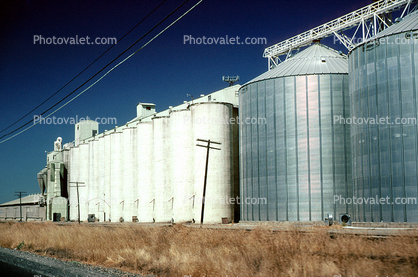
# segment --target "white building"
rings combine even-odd
[[[211,149],[209,156],[204,216],[204,223],[221,223],[223,217],[233,222],[239,220],[239,206],[236,202],[239,195],[238,125],[236,121],[238,114],[238,91],[240,86],[236,85],[193,100],[161,112],[156,113],[154,104],[138,103],[137,108],[137,117],[124,125],[98,134],[98,122],[90,121],[79,122],[75,127],[75,144],[67,144],[48,154],[48,166],[37,178],[47,177],[45,184],[48,207],[48,220],[52,220],[55,213],[60,213],[69,220],[78,220],[78,202],[80,206],[80,220],[86,221],[90,213],[101,221],[177,222],[195,221],[200,222],[207,149],[195,144],[208,145],[204,142],[198,142],[197,139],[209,140],[221,143],[220,145],[210,144],[222,150]],[[66,178],[60,179],[58,169],[62,162],[64,166],[63,171],[68,171]],[[68,205],[68,215],[62,210]],[[65,190],[61,183],[66,182]],[[61,201],[68,198],[68,203]],[[51,175],[56,176],[52,182]]]

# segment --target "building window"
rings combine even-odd
[[[208,96],[208,101],[211,101],[211,95]]]
[[[95,136],[97,134],[97,130],[92,130],[92,136]]]
[[[146,107],[146,110],[151,110],[151,107]]]

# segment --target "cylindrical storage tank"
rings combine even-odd
[[[111,211],[113,205],[116,205],[116,199],[112,198],[111,191],[111,183],[112,185],[111,178],[112,173],[111,170],[111,165],[113,156],[112,151],[112,144],[111,135],[107,134],[100,139],[104,141],[103,142],[103,172],[103,198],[105,203],[103,216],[105,221],[112,221],[112,216]],[[116,221],[116,217],[115,219],[113,221]]]
[[[87,221],[89,210],[89,190],[92,184],[90,183],[89,174],[90,155],[89,154],[89,143],[82,143],[78,145],[79,149],[79,155],[80,153],[79,168],[80,172],[78,180],[72,180],[81,182],[78,189],[79,193],[80,217],[80,221]],[[73,182],[71,185],[76,186]]]
[[[351,115],[351,122],[345,122],[351,125],[351,138],[354,193],[353,201],[358,202],[354,206],[353,220],[364,222],[418,222],[417,187],[418,169],[417,122],[416,124],[418,104],[417,92],[418,56],[418,13],[414,12],[406,17],[400,22],[391,26],[357,47],[349,55],[349,60]]]
[[[240,112],[240,143],[241,219],[245,221],[321,221],[331,213],[335,219],[339,213],[351,212],[351,206],[334,203],[334,195],[350,196],[351,179],[349,126],[334,123],[333,117],[337,115],[348,116],[349,111],[348,76],[348,66],[346,57],[334,50],[317,43],[281,63],[275,68],[261,75],[242,86],[239,92]]]
[[[79,170],[80,164],[80,156],[79,152],[80,150],[78,146],[70,148],[70,155],[69,166],[68,170],[69,174],[68,182],[69,202],[70,209],[69,214],[69,220],[78,220],[78,207],[77,194],[76,181],[80,181],[80,174]]]
[[[139,196],[138,211],[138,218],[139,222],[153,222],[155,217],[155,187],[153,179],[154,170],[153,153],[154,149],[153,142],[153,122],[142,122],[137,124],[137,144],[138,176],[137,195]]]
[[[192,210],[192,201],[188,199],[193,195],[193,152],[196,146],[193,139],[191,110],[188,109],[184,110],[171,111],[170,115],[170,136],[172,148],[171,163],[174,165],[171,169],[172,199],[169,201],[172,206],[172,217],[175,222],[184,222],[191,221],[193,217]]]
[[[129,127],[131,128],[123,128],[123,156],[121,160],[123,164],[123,170],[124,170],[122,187],[123,187],[124,208],[123,212],[123,216],[126,221],[132,221],[132,216],[138,216],[137,211],[139,198],[137,192],[137,158],[137,148],[137,132],[136,128]]]
[[[156,222],[170,222],[172,218],[172,207],[170,199],[173,197],[171,189],[171,165],[171,157],[172,153],[171,147],[172,147],[170,139],[170,117],[155,117],[153,120],[154,154],[154,171],[155,197],[155,218]]]
[[[98,218],[100,222],[103,222],[105,218],[105,210],[107,205],[104,200],[105,196],[104,187],[104,176],[105,158],[104,141],[103,137],[97,137],[96,139],[94,153],[95,151],[95,168],[94,166],[95,174],[95,188],[97,200],[96,202],[97,206],[97,211],[96,218]]]
[[[229,221],[234,221],[234,205],[236,200],[231,201],[233,194],[233,168],[232,145],[232,127],[230,119],[233,117],[233,108],[232,104],[212,102],[205,102],[196,104],[191,106],[192,112],[193,134],[194,132],[193,145],[197,144],[202,146],[194,146],[194,199],[193,212],[196,223],[200,223],[201,215],[207,151],[207,147],[208,143],[203,141],[197,141],[197,139],[221,143],[221,144],[210,143],[210,147],[218,149],[209,149],[207,180],[205,198],[205,205],[203,223],[207,224],[222,223],[222,218],[226,218]]]
[[[98,217],[97,210],[97,190],[96,192],[97,187],[96,178],[97,180],[97,175],[95,163],[97,162],[96,154],[95,150],[97,141],[93,140],[88,141],[89,155],[89,162],[88,166],[89,170],[88,181],[86,182],[90,185],[87,187],[88,191],[88,198],[87,200],[88,214],[94,214]]]
[[[122,133],[116,131],[110,135],[112,157],[110,163],[111,177],[110,184],[111,212],[111,218],[113,222],[117,222],[123,219],[123,213],[125,202],[123,191],[123,177],[122,156],[123,152],[122,137]]]

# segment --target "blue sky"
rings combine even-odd
[[[141,102],[155,103],[157,111],[161,111],[190,99],[187,94],[197,95],[210,93],[228,86],[222,79],[222,75],[240,75],[240,85],[267,71],[267,60],[262,57],[264,48],[371,3],[373,1],[262,1],[238,1],[204,0],[201,4],[149,45],[111,73],[95,86],[54,115],[65,118],[76,117],[111,117],[117,119],[118,125],[122,125],[136,116],[136,103]],[[0,130],[5,128],[42,102],[75,76],[107,49],[111,45],[48,45],[34,44],[34,36],[51,37],[121,37],[162,1],[143,1],[41,0],[37,1],[3,0],[0,5]],[[53,143],[59,135],[64,143],[74,141],[74,124],[44,125],[36,126],[8,141],[0,144],[0,203],[13,200],[15,191],[40,192],[35,175],[46,166],[46,152],[53,151]],[[1,136],[28,121],[33,120],[34,116],[44,111],[81,84],[134,42],[183,1],[169,0],[160,9],[119,43],[101,59],[67,87],[29,116],[0,135]],[[196,37],[240,37],[242,41],[247,37],[266,37],[267,45],[192,45],[182,43],[185,35]],[[166,26],[195,3],[190,1],[162,26]],[[130,54],[163,28],[159,27],[129,51]],[[328,38],[322,42],[341,51],[347,52],[340,44],[333,45],[333,38]],[[99,132],[113,128],[114,125],[99,125]]]

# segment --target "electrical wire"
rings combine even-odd
[[[115,44],[110,47],[91,63],[73,78],[57,91],[54,93],[40,104],[13,123],[2,130],[0,132],[1,133],[13,126],[37,109],[49,100],[66,87],[72,82],[89,68],[116,45],[117,44]],[[119,39],[118,38],[118,42],[122,41],[123,39],[124,38],[136,28],[166,2],[167,0],[162,1],[157,7],[146,16],[138,23]],[[24,125],[13,131],[12,133],[22,128],[30,123],[31,122],[29,122]]]
[[[186,4],[189,0],[186,0],[171,12],[158,23],[148,31],[135,42],[105,66],[95,74],[86,81],[83,83],[70,93],[55,104],[39,115],[40,116],[41,116],[49,111],[55,107],[66,99],[73,94],[83,86],[103,71],[108,67],[120,57],[128,51],[140,41],[166,20],[172,15],[179,9]],[[0,137],[0,139],[12,134],[19,130],[25,126],[29,125],[32,121],[33,120],[31,120],[26,123],[18,128]]]
[[[178,21],[186,15],[202,2],[204,0],[201,0],[198,2],[189,9],[165,28],[156,35],[137,50],[128,56],[109,70],[103,75],[93,83],[74,97],[58,108],[43,118],[45,119],[51,116],[81,95],[92,87],[100,81],[111,72],[144,48],[150,43],[163,33]],[[115,59],[120,58],[120,56],[131,48],[140,40],[164,21],[182,6],[190,0],[187,0],[184,2],[161,21],[156,25],[142,37],[111,62],[112,64]],[[40,123],[40,121],[37,122],[14,135],[0,142],[0,144],[5,142],[15,137],[29,129]],[[65,97],[66,98],[72,94],[82,86],[106,68],[110,63],[97,73],[92,77],[80,86],[70,94]],[[48,109],[49,110],[52,108]]]

